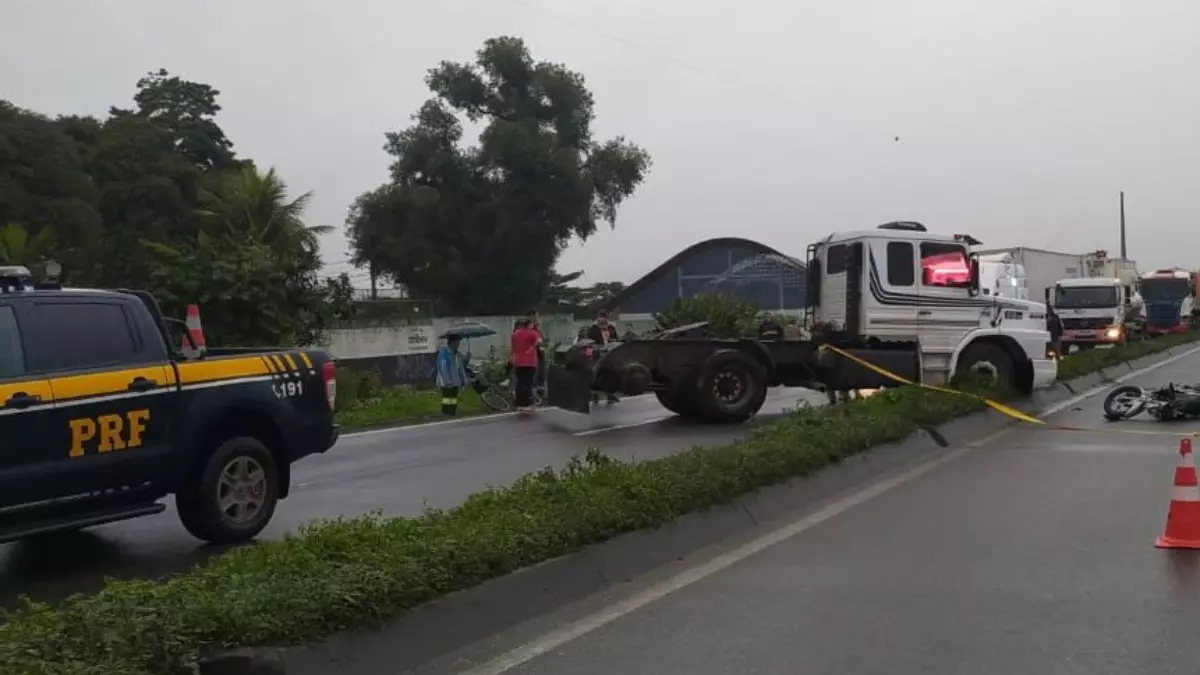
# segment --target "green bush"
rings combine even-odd
[[[754,303],[731,296],[719,294],[699,294],[687,299],[676,299],[668,309],[654,315],[657,325],[657,331],[705,321],[717,337],[726,338],[748,337],[755,335],[758,322],[759,308]]]
[[[320,638],[345,628],[370,626],[431,599],[631,531],[655,526],[793,476],[807,475],[880,443],[904,439],[921,426],[939,424],[983,407],[976,398],[906,387],[889,390],[847,405],[800,409],[734,443],[719,447],[698,447],[680,454],[639,463],[616,462],[593,451],[560,471],[547,470],[521,478],[510,487],[479,492],[454,509],[431,511],[419,518],[387,518],[377,515],[318,523],[304,528],[299,535],[233,550],[169,581],[111,581],[97,595],[72,597],[56,609],[33,603],[10,615],[0,629],[0,662],[6,675],[136,675],[183,671],[202,649],[251,645],[298,643]],[[1113,350],[1105,364],[1160,351],[1183,339],[1175,338]],[[1074,354],[1063,360],[1067,372],[1082,372],[1096,357],[1076,363]]]
[[[336,369],[337,396],[336,401],[337,412],[352,410],[379,397],[384,389],[379,374],[373,371],[364,371],[345,367]]]

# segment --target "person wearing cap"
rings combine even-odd
[[[439,349],[436,359],[437,367],[437,385],[441,392],[441,411],[448,416],[455,416],[457,412],[459,391],[468,385],[468,376],[465,361],[458,349],[461,342],[461,335],[451,333],[446,335],[446,344]]]

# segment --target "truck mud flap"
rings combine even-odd
[[[586,414],[590,413],[591,391],[591,383],[592,375],[590,369],[572,368],[556,365],[550,365],[547,374],[547,403],[551,406],[577,413]]]

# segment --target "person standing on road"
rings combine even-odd
[[[510,359],[515,371],[516,383],[516,404],[518,412],[528,412],[533,410],[534,398],[533,394],[538,370],[538,349],[541,343],[541,336],[528,317],[520,320],[511,338]]]
[[[536,309],[529,309],[526,313],[525,317],[530,321],[531,328],[537,332],[540,340],[537,349],[537,367],[535,381],[535,386],[540,389],[545,387],[546,383],[546,363],[545,336],[540,325],[540,315]]]
[[[611,342],[619,340],[615,325],[610,324],[607,310],[602,309],[598,312],[597,317],[593,324],[587,330],[586,337],[599,345],[606,345]],[[606,399],[608,403],[617,403],[619,400],[615,394],[609,393]],[[598,394],[593,393],[592,398],[594,402],[598,402]]]
[[[461,336],[454,334],[447,334],[445,345],[439,349],[436,359],[437,385],[441,391],[441,411],[448,416],[455,416],[457,412],[459,391],[468,385],[468,378],[465,362],[458,350],[461,340]]]

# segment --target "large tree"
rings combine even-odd
[[[166,312],[179,314],[189,302],[202,304],[209,341],[215,345],[311,343],[336,315],[345,316],[348,279],[321,280],[317,236],[325,229],[308,225],[302,216],[310,194],[292,195],[274,169],[263,173],[235,155],[233,145],[216,120],[218,91],[205,84],[188,81],[159,70],[138,81],[132,109],[113,108],[105,119],[69,115],[53,120],[0,101],[0,226],[0,260],[33,263],[50,256],[62,261],[70,283],[147,289],[158,295]]]
[[[352,209],[347,228],[355,258],[380,274],[407,285],[413,295],[434,300],[445,309],[466,312],[516,312],[538,303],[554,280],[554,266],[563,248],[574,239],[587,240],[603,221],[614,225],[618,206],[633,193],[648,172],[651,158],[644,150],[620,138],[600,142],[593,139],[594,100],[581,75],[560,64],[534,61],[523,41],[512,37],[488,39],[471,64],[444,62],[429,72],[425,81],[434,95],[415,115],[412,127],[387,135],[386,151],[393,157],[390,183],[361,196]],[[464,146],[462,118],[484,125],[477,146]]]

